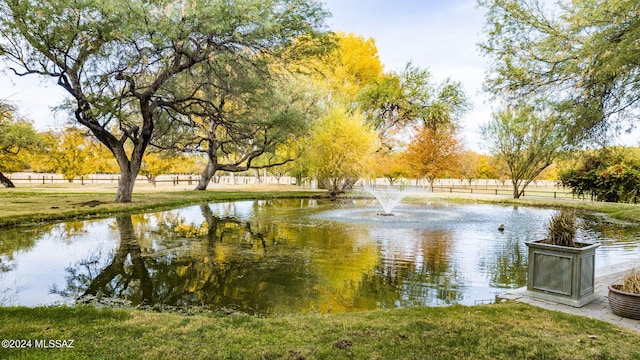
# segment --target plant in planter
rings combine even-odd
[[[572,247],[576,247],[575,238],[577,232],[578,226],[575,212],[562,211],[551,217],[547,226],[547,237],[542,243],[560,246]]]
[[[526,295],[578,307],[582,306],[593,300],[596,296],[594,292],[594,280],[595,250],[600,245],[575,241],[578,225],[575,212],[571,211],[561,211],[553,216],[549,221],[547,228],[547,237],[542,240],[527,242],[529,263],[528,268],[528,278]]]
[[[613,312],[618,315],[623,317],[640,320],[640,271],[634,270],[631,272],[626,274],[623,278],[622,284],[615,284],[609,285],[609,295],[608,293],[609,303]]]

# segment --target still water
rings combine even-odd
[[[318,312],[329,313],[420,305],[473,304],[494,299],[495,295],[526,284],[527,248],[523,242],[543,238],[546,221],[556,210],[513,206],[425,204],[398,206],[391,217],[376,216],[379,208],[376,202],[363,200],[344,202],[298,199],[294,200],[245,201],[197,205],[164,212],[117,216],[111,219],[69,222],[0,231],[0,305],[34,305],[72,303],[82,295],[125,299],[133,304],[163,304],[177,306],[202,306],[213,309],[229,309],[263,315]],[[603,244],[597,251],[596,268],[636,258],[640,255],[639,226],[609,220],[597,214],[581,214],[580,239]],[[496,230],[500,224],[506,225],[504,233]]]

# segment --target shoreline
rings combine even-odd
[[[64,184],[29,184],[14,188],[0,188],[0,200],[4,203],[0,210],[0,228],[69,220],[100,218],[118,213],[127,213],[169,209],[181,206],[205,202],[257,199],[294,198],[330,198],[326,191],[285,184],[212,184],[204,191],[189,189],[185,186],[141,184],[136,185],[131,203],[114,203],[116,185],[62,183]],[[464,192],[430,191],[419,194],[411,193],[402,201],[408,203],[420,203],[425,201],[472,202],[554,208],[570,208],[587,211],[604,213],[615,219],[640,224],[640,205],[632,204],[595,202],[581,199],[553,198],[529,196],[519,199],[513,199],[510,195],[473,192]],[[373,198],[373,196],[357,189],[338,196],[338,199],[351,198]]]

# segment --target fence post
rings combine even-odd
[[[555,190],[554,193],[554,199],[558,198],[557,197]]]

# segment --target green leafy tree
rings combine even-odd
[[[9,172],[20,171],[28,168],[28,164],[26,155],[27,151],[32,150],[42,144],[42,139],[36,132],[30,122],[16,118],[15,108],[5,103],[0,102],[0,183],[6,187],[15,187],[15,184],[2,173]]]
[[[544,170],[551,164],[559,152],[566,147],[566,136],[555,116],[537,110],[532,106],[522,104],[516,108],[508,107],[501,111],[494,113],[490,122],[483,127],[482,134],[496,160],[502,163],[508,171],[512,183],[514,199],[522,196],[526,187]]]
[[[251,54],[267,58],[273,54],[284,53],[292,46],[311,42],[323,27],[323,20],[327,15],[318,1],[298,0],[257,0],[235,1],[189,0],[177,2],[172,0],[142,1],[115,0],[107,2],[94,0],[32,1],[11,0],[0,3],[0,54],[17,75],[37,74],[51,78],[66,90],[71,98],[67,105],[78,123],[88,128],[114,155],[121,170],[116,202],[130,202],[134,184],[141,167],[143,155],[153,136],[157,119],[163,111],[177,107],[186,100],[174,92],[177,78],[193,70],[216,62],[220,55],[238,59]],[[194,93],[207,78],[198,81],[191,84]],[[304,36],[308,41],[293,41]]]
[[[269,75],[257,74],[254,66],[236,67],[226,64],[210,78],[210,84],[203,85],[200,90],[192,96],[192,100],[181,107],[175,107],[176,114],[169,119],[172,123],[167,128],[171,138],[169,142],[161,140],[155,145],[180,151],[199,152],[206,154],[208,162],[201,174],[196,190],[205,190],[217,171],[238,172],[268,168],[289,163],[294,159],[290,157],[283,157],[274,162],[277,149],[287,145],[306,134],[311,118],[317,113],[315,104],[317,99],[307,84],[292,76],[286,76],[282,73]]]
[[[297,141],[284,145],[278,146],[274,152],[268,155],[265,161],[266,165],[275,164],[279,164],[268,168],[268,173],[276,179],[279,184],[281,179],[281,178],[288,175],[292,175],[296,166],[296,161],[300,156],[299,142]]]
[[[444,128],[455,127],[460,118],[469,107],[469,102],[462,89],[461,83],[448,79],[442,82],[436,82],[428,71],[415,66],[409,63],[400,74],[392,72],[383,75],[378,80],[361,91],[358,95],[358,101],[368,120],[376,129],[385,147],[392,147],[390,139],[405,128],[421,124],[425,127],[434,130]]]
[[[524,98],[552,100],[556,110],[564,112],[565,125],[573,142],[585,139],[590,134],[596,136],[622,120],[634,119],[638,109],[638,84],[640,80],[640,55],[637,50],[637,40],[640,36],[640,22],[638,16],[640,5],[637,1],[603,0],[560,1],[553,8],[545,6],[546,0],[480,0],[479,5],[487,9],[485,31],[486,39],[481,45],[482,50],[491,58],[492,64],[487,81],[487,90],[513,101]]]

